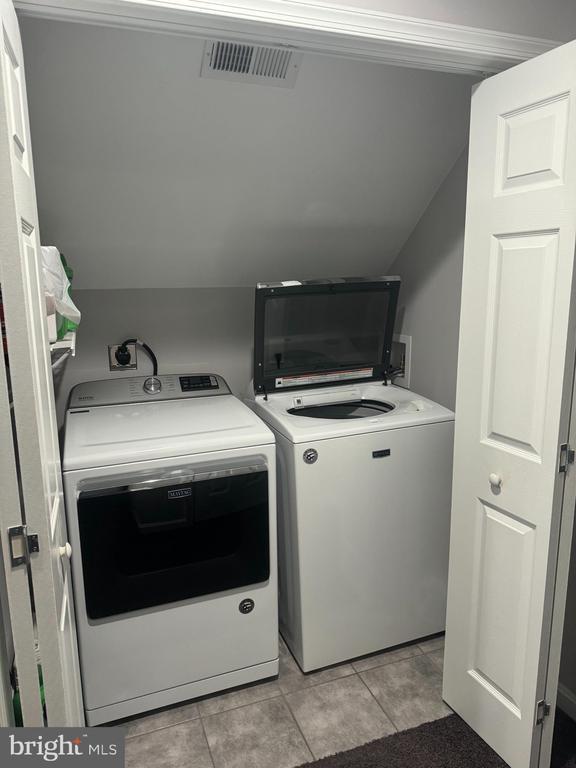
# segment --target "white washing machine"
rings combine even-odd
[[[253,412],[231,394],[223,378],[213,375],[165,375],[147,379],[139,377],[79,384],[72,391],[66,419],[63,466],[82,677],[87,723],[92,726],[278,674],[275,445],[273,434]]]
[[[389,384],[388,373],[399,278],[380,278],[262,284],[256,290],[254,396],[250,404],[276,434],[278,475],[280,631],[305,672],[444,631],[445,623],[454,414],[449,410],[412,392]]]

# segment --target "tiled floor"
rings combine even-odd
[[[441,700],[441,679],[443,655],[443,636],[307,675],[303,675],[282,640],[280,650],[280,672],[278,680],[269,681],[140,717],[122,724],[126,729],[126,768],[286,768],[290,768],[326,755],[355,747],[367,742],[445,715],[451,712]]]

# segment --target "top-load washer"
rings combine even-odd
[[[136,377],[79,384],[72,391],[66,418],[63,469],[84,699],[88,725],[98,724],[278,674],[275,445],[273,434],[249,408],[233,396],[222,377],[211,375]]]
[[[278,478],[280,627],[284,638],[305,672],[444,631],[445,621],[454,415],[450,410],[408,390],[390,385],[388,374],[399,278],[379,278],[261,284],[256,289],[254,395],[248,402],[276,434]]]

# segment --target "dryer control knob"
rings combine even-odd
[[[66,544],[62,546],[59,547],[59,554],[61,558],[64,558],[71,559],[72,553],[72,548],[69,542],[66,542]]]
[[[148,394],[153,395],[158,394],[162,388],[162,384],[160,379],[156,376],[152,376],[145,379],[143,386],[143,390]]]

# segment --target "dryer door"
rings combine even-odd
[[[268,475],[264,465],[197,473],[173,470],[166,476],[126,479],[110,488],[95,483],[80,491],[77,505],[86,606],[89,619],[97,619],[263,582],[268,579],[270,570],[269,552]]]

